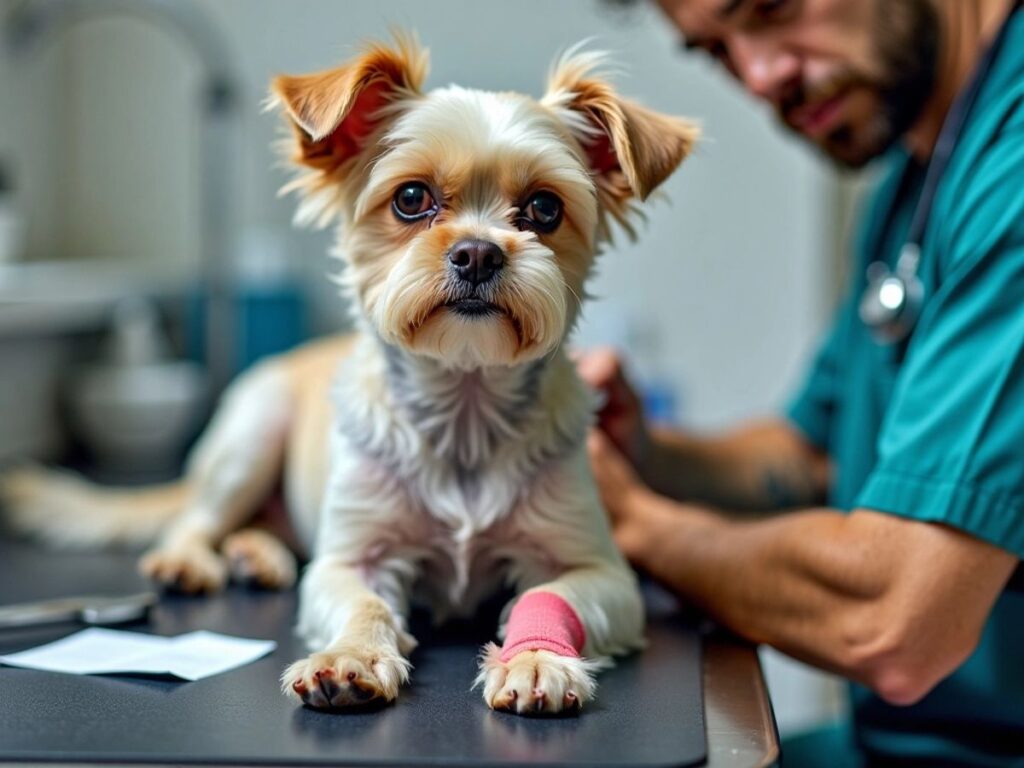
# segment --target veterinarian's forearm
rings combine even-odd
[[[650,448],[639,470],[649,485],[661,494],[680,501],[698,501],[739,512],[778,510],[809,506],[823,502],[828,479],[828,459],[813,449],[786,423],[779,421],[757,423],[724,437],[699,437],[668,428],[652,429]]]
[[[1006,554],[989,545],[966,565],[961,560],[942,577],[934,560],[953,561],[942,547],[930,550],[923,545],[958,535],[924,523],[910,523],[867,511],[850,515],[827,509],[810,510],[747,523],[727,520],[709,510],[684,506],[641,490],[644,513],[620,538],[632,560],[729,628],[753,641],[767,643],[789,654],[872,687],[895,703],[910,703],[958,666],[973,648],[1004,577],[1002,564],[986,565]],[[900,526],[915,525],[912,542],[892,531]]]
[[[765,642],[832,668],[841,667],[834,651],[845,642],[836,616],[861,604],[867,605],[884,591],[885,580],[872,572],[862,574],[842,547],[833,545],[840,515],[828,512],[807,512],[776,519],[746,523],[729,521],[708,510],[651,496],[642,501],[648,511],[630,544],[625,545],[630,556],[639,566],[728,627],[755,642]],[[807,548],[791,541],[792,529],[801,528],[814,544]]]

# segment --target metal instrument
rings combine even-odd
[[[148,617],[150,610],[157,602],[157,596],[153,591],[124,596],[82,596],[30,602],[0,607],[0,629],[17,628],[76,621],[84,624],[101,626],[127,623],[142,620]]]

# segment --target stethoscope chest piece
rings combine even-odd
[[[917,244],[906,243],[901,253],[894,271],[886,263],[877,261],[870,264],[867,271],[867,284],[860,301],[859,314],[861,320],[879,343],[888,344],[898,343],[906,339],[914,328],[922,307],[924,295],[923,285],[917,274],[917,266],[920,258]]]

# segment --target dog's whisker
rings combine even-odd
[[[579,295],[572,287],[568,282],[563,280],[563,285],[571,294],[575,299],[579,308],[582,308],[583,301]]]

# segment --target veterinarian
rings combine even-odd
[[[795,748],[786,753],[788,765],[1024,765],[1024,597],[1012,576],[1024,551],[1024,15],[1011,0],[660,0],[661,9],[690,47],[712,55],[754,96],[769,102],[788,126],[843,166],[858,167],[877,158],[887,168],[860,229],[849,293],[804,383],[783,416],[712,439],[645,426],[638,400],[610,352],[593,352],[579,362],[582,374],[609,394],[590,452],[619,544],[634,563],[741,635],[851,679],[851,731],[815,743],[816,760],[805,761]]]

